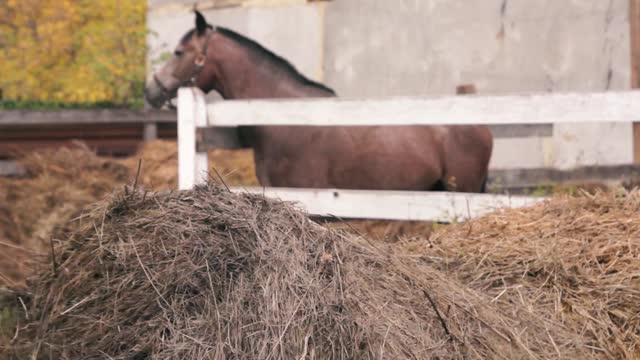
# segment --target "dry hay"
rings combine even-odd
[[[4,256],[0,261],[0,286],[22,281],[24,272],[31,266],[21,259],[28,255],[28,260],[35,260],[39,254],[49,252],[50,240],[73,217],[79,215],[83,207],[101,199],[107,194],[111,193],[116,186],[123,185],[130,177],[128,168],[113,160],[100,158],[80,144],[78,146],[61,148],[56,150],[45,150],[28,153],[19,160],[26,167],[29,176],[21,179],[2,179],[0,184],[5,212],[4,221],[0,221],[0,232],[5,232],[6,242],[11,245],[2,247]],[[13,267],[19,258],[20,268]]]
[[[19,240],[17,227],[8,208],[4,205],[0,205],[0,287],[17,287],[22,285],[26,271],[33,255],[20,244]],[[3,198],[3,194],[0,194],[0,204],[6,204]]]
[[[137,169],[138,161],[142,160],[142,168],[140,182],[156,190],[177,189],[177,149],[175,141],[163,140],[156,140],[144,144],[136,154],[124,162],[133,172]],[[251,149],[243,149],[241,150],[214,150],[208,152],[208,162],[209,168],[214,168],[223,178],[228,185],[259,185],[258,181],[255,175],[253,153]]]
[[[591,354],[578,336],[565,333],[556,325],[529,315],[516,304],[504,311],[482,294],[466,288],[446,275],[385,245],[376,246],[343,233],[317,226],[288,204],[254,195],[235,195],[212,183],[188,191],[153,194],[132,191],[116,194],[112,200],[97,203],[89,215],[78,220],[77,231],[59,243],[51,269],[30,280],[30,293],[22,295],[27,310],[21,319],[12,350],[25,356],[36,353],[42,358],[75,359],[79,358],[148,359],[182,358],[291,359],[414,358],[588,358]]]
[[[137,169],[138,161],[142,160],[142,167],[140,182],[156,190],[177,189],[177,151],[176,142],[171,140],[155,140],[144,144],[136,155],[129,158],[124,162],[130,169],[132,173]],[[208,152],[208,164],[210,169],[215,169],[229,186],[260,186],[255,174],[254,158],[252,149],[243,149],[241,150],[214,150]],[[431,231],[431,224],[423,222],[401,221],[371,221],[359,220],[328,224],[331,226],[337,226],[341,228],[351,228],[365,234],[373,239],[393,242],[405,237],[428,237]]]
[[[157,190],[177,188],[177,157],[175,141],[158,140],[145,144],[135,156],[122,160],[99,157],[80,142],[73,147],[66,147],[55,150],[42,150],[25,154],[18,160],[28,169],[29,177],[21,179],[0,179],[0,202],[6,204],[4,214],[0,210],[0,232],[5,231],[5,241],[0,239],[0,286],[21,284],[25,273],[35,265],[42,254],[48,253],[50,239],[66,225],[68,220],[79,214],[83,207],[101,199],[114,188],[121,186],[135,177],[141,160],[141,169],[139,182]],[[209,153],[209,165],[217,170],[228,185],[258,185],[254,170],[252,150],[229,151],[217,150]],[[431,227],[422,223],[387,221],[354,221],[341,224],[342,227],[353,227],[373,238],[394,241],[401,236],[427,236]],[[3,241],[10,245],[2,246]]]
[[[428,242],[415,242],[409,245],[412,252],[426,255],[425,259],[442,270],[456,274],[459,280],[470,287],[491,297],[506,310],[513,304],[523,305],[532,315],[562,324],[576,332],[588,337],[590,346],[610,358],[640,358],[640,190],[590,193],[583,193],[580,197],[558,196],[549,201],[530,208],[509,210],[492,214],[461,225],[446,227],[434,234]]]
[[[417,238],[422,239],[428,238],[437,225],[431,222],[425,221],[403,221],[381,220],[348,220],[337,222],[328,222],[322,225],[332,228],[346,230],[366,237],[377,242],[386,242],[393,243],[401,241],[406,241]]]

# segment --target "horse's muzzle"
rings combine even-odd
[[[160,108],[169,101],[174,98],[177,94],[177,90],[173,90],[174,87],[173,80],[170,88],[167,88],[155,75],[151,80],[147,81],[144,92],[146,101],[154,108]],[[175,86],[176,89],[179,86]]]
[[[165,104],[168,99],[166,98],[162,89],[154,82],[149,82],[145,87],[144,93],[146,101],[154,108],[161,108]]]

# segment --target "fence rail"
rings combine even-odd
[[[309,99],[235,100],[206,103],[203,93],[195,88],[181,88],[178,93],[178,135],[179,189],[187,189],[207,178],[207,149],[214,147],[234,148],[233,142],[222,141],[217,135],[226,128],[255,125],[276,126],[286,125],[309,126],[422,125],[469,125],[473,124],[542,126],[563,123],[635,122],[640,116],[640,91],[631,91],[592,93],[532,94],[501,96],[458,96],[431,98],[397,98],[356,100],[335,98]],[[309,213],[318,215],[331,214],[347,218],[362,218],[449,221],[455,218],[476,217],[496,208],[525,206],[543,200],[543,198],[480,194],[372,191],[356,192],[350,190],[261,188],[266,195],[300,203]],[[608,172],[627,173],[636,169],[617,168]],[[598,171],[586,172],[586,176]]]
[[[0,130],[18,127],[34,127],[46,125],[76,125],[115,124],[175,124],[177,120],[177,111],[157,110],[97,109],[74,109],[72,110],[0,110]],[[531,137],[536,136],[552,136],[552,126],[548,124],[501,124],[497,125],[489,125],[495,138]]]
[[[232,192],[256,194],[295,203],[310,214],[328,217],[368,219],[449,222],[462,221],[490,213],[502,208],[529,206],[544,201],[545,197],[537,197],[447,192],[378,191],[326,189],[270,188],[248,187],[231,187]]]
[[[580,93],[528,94],[497,96],[479,96],[473,95],[424,98],[403,97],[374,99],[347,99],[335,98],[271,100],[232,100],[215,102],[206,105],[207,126],[228,127],[258,125],[286,125],[319,126],[336,125],[347,126],[390,125],[515,125],[519,124],[532,125],[572,123],[635,122],[640,115],[640,91],[606,91],[608,92]]]
[[[0,111],[0,139],[14,136],[18,130],[46,137],[55,128],[57,138],[69,126],[86,132],[93,126],[122,126],[128,124],[139,124],[145,127],[144,136],[140,131],[136,136],[151,139],[158,135],[153,126],[172,126],[170,137],[174,137],[177,127],[179,148],[179,187],[185,189],[202,180],[207,167],[206,151],[215,148],[237,148],[233,127],[241,125],[303,125],[307,126],[330,125],[365,125],[368,118],[379,125],[404,124],[467,124],[478,123],[489,124],[495,138],[516,137],[552,137],[554,123],[605,122],[631,122],[640,117],[640,95],[638,91],[595,93],[549,94],[497,96],[463,96],[432,98],[401,98],[357,100],[336,98],[322,99],[223,101],[207,104],[199,89],[180,89],[178,111],[83,110],[32,111],[12,110]],[[396,192],[391,200],[385,199],[384,192],[355,192],[338,189],[246,189],[238,188],[234,191],[251,191],[305,203],[312,212],[348,217],[436,220],[443,221],[486,213],[486,209],[508,206],[512,207],[535,203],[541,199],[506,196],[450,193],[445,195],[426,192]],[[587,166],[573,169],[490,169],[489,183],[493,188],[516,192],[520,189],[529,189],[542,185],[623,180],[635,180],[640,172],[640,165]],[[0,176],[24,175],[24,169],[12,162],[2,161],[0,165]],[[436,212],[418,210],[425,202],[440,210]],[[457,210],[452,203],[464,203],[467,209]],[[381,201],[392,201],[388,206],[370,206]]]
[[[108,109],[65,109],[63,110],[4,110],[0,111],[0,127],[19,126],[52,125],[75,125],[96,124],[103,123],[107,124],[128,123],[176,123],[176,113],[172,111],[148,110]]]
[[[64,146],[69,140],[78,139],[84,141],[101,155],[130,155],[134,153],[141,142],[159,138],[168,139],[176,139],[177,121],[177,111],[157,110],[95,109],[66,109],[62,110],[0,110],[0,159],[9,159],[14,157],[16,153],[37,149]],[[490,125],[494,138],[552,137],[552,128],[549,124],[536,125]],[[236,149],[240,147],[231,128],[198,128],[198,136],[205,137],[211,141],[199,142],[199,151],[205,151],[211,143],[216,143],[215,148]],[[17,175],[15,166],[5,166],[0,171],[0,176]]]

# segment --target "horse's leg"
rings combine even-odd
[[[442,179],[440,179],[428,189],[429,191],[440,192],[448,191],[448,190],[445,184]]]
[[[485,176],[483,181],[481,185],[480,192],[481,193],[486,193],[487,191],[487,186],[488,176]]]
[[[263,187],[272,187],[271,183],[267,169],[267,164],[262,154],[255,150],[254,151],[254,165],[256,178],[258,179],[259,184]]]
[[[482,177],[475,177],[465,173],[459,173],[458,177],[449,172],[443,179],[439,181],[443,190],[432,190],[435,191],[446,191],[466,193],[486,193],[487,177],[486,175]]]
[[[469,174],[469,170],[474,167],[465,168],[464,166],[453,165],[449,164],[449,166],[445,169],[440,177],[431,187],[429,191],[460,192],[473,192],[475,193],[480,192],[483,185],[483,181],[484,177],[480,176],[474,176]]]

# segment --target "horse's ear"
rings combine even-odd
[[[207,22],[203,15],[197,10],[194,10],[196,15],[195,23],[196,25],[196,29],[198,34],[201,35],[205,33],[208,26]]]

